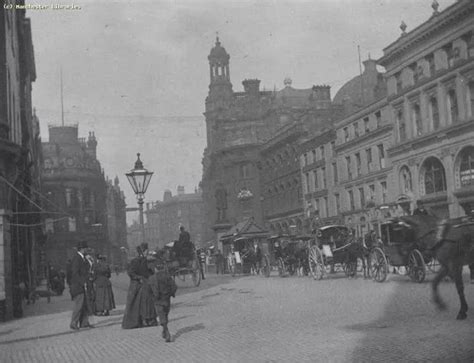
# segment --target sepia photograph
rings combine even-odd
[[[0,362],[325,362],[474,362],[474,282],[474,0],[93,0],[0,0]]]

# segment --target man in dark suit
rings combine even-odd
[[[71,270],[70,289],[71,297],[74,303],[74,306],[71,319],[70,328],[77,331],[79,328],[86,327],[92,328],[93,326],[89,324],[88,316],[90,312],[90,308],[87,303],[86,294],[87,294],[86,285],[89,275],[89,269],[90,265],[85,256],[85,252],[88,247],[86,241],[80,241],[77,246],[77,251],[71,259]]]

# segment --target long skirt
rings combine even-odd
[[[115,304],[113,291],[110,283],[103,285],[96,285],[95,307],[95,311],[98,312],[109,311],[115,308]]]
[[[142,284],[138,281],[132,279],[128,292],[126,305],[122,325],[122,329],[130,329],[142,327],[145,320],[149,320],[156,319],[156,314],[151,288],[146,281]]]

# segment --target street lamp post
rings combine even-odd
[[[142,238],[142,242],[145,242],[145,234],[143,213],[144,195],[147,189],[151,179],[153,173],[144,168],[141,160],[140,159],[140,153],[137,153],[137,160],[134,167],[129,173],[125,173],[131,185],[133,190],[137,197],[139,210],[139,221],[141,229]]]

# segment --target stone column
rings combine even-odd
[[[4,209],[0,209],[0,321],[5,321],[11,319],[13,316],[13,298],[12,294],[13,288],[12,277],[11,272],[12,272],[11,249],[10,218],[10,213]]]

